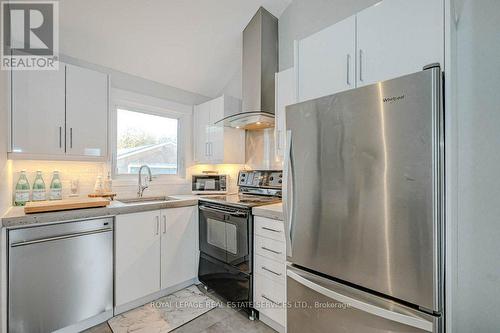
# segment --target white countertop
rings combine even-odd
[[[279,204],[274,204],[255,207],[252,210],[253,215],[256,216],[264,217],[272,219],[279,220],[283,221],[284,217],[283,216],[283,204],[281,203],[277,203]]]
[[[5,215],[0,220],[0,227],[14,228],[23,227],[39,224],[44,224],[86,219],[97,217],[113,216],[138,212],[197,205],[199,198],[191,195],[174,195],[169,197],[175,200],[160,202],[148,202],[132,204],[125,204],[117,200],[111,201],[109,205],[105,207],[68,210],[42,213],[32,214],[25,214],[24,207],[11,207]]]

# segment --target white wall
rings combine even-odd
[[[500,0],[468,0],[457,2],[462,8],[457,27],[456,63],[457,77],[456,97],[457,107],[457,158],[458,186],[457,201],[456,238],[448,240],[456,243],[455,267],[447,274],[454,274],[455,286],[453,293],[453,332],[461,333],[478,332],[500,332],[499,308],[500,309],[500,156],[500,26],[498,18],[500,11]]]
[[[242,99],[242,67],[240,67],[238,71],[234,73],[234,74],[230,80],[227,84],[218,95],[219,96],[223,95],[227,95],[240,99]]]
[[[11,203],[12,184],[11,179],[11,163],[7,159],[8,135],[8,95],[7,84],[8,76],[6,71],[0,71],[0,217],[4,213]]]
[[[359,11],[372,5],[381,0],[293,0],[279,18],[279,71],[292,67],[293,65],[293,41],[304,38],[341,20],[354,14]],[[241,99],[241,92],[242,76],[240,68],[228,82],[218,95],[227,94]]]
[[[279,70],[281,71],[293,66],[293,44],[294,40],[300,40],[337,22],[354,14],[359,11],[372,5],[381,0],[294,0],[279,18]]]
[[[11,181],[11,163],[7,159],[8,135],[8,121],[7,117],[8,105],[7,82],[8,77],[6,71],[0,70],[0,218],[11,205],[12,182]],[[4,331],[4,327],[6,322],[4,314],[5,304],[6,298],[4,297],[5,293],[5,284],[2,282],[6,279],[5,274],[5,270],[1,269],[5,263],[5,233],[0,224],[0,308],[0,331]]]

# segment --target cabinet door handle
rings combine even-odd
[[[268,267],[262,266],[261,265],[261,269],[271,273],[277,276],[281,276],[283,274],[279,273],[278,273],[272,270],[267,268]]]
[[[278,306],[281,306],[281,303],[275,301],[268,297],[263,294],[261,294],[261,297],[270,302]]]
[[[363,76],[363,59],[364,53],[362,49],[360,49],[359,52],[359,79],[362,83],[364,79]]]
[[[281,147],[281,135],[282,131],[281,130],[277,130],[277,136],[276,140],[277,144],[277,149],[279,150],[283,149]]]
[[[213,145],[211,141],[209,144],[209,156],[213,156]]]
[[[62,128],[63,127],[59,126],[59,147],[62,148]]]
[[[163,233],[165,234],[167,230],[167,225],[166,216],[163,216]]]
[[[74,129],[70,128],[70,147],[72,150],[73,146],[73,130]]]
[[[282,252],[277,251],[270,249],[266,247],[261,247],[261,249],[262,249],[269,252],[276,254],[281,254]]]
[[[347,85],[351,86],[350,77],[350,67],[351,55],[349,54],[347,54],[347,59],[346,63],[347,63],[346,77],[346,81]]]
[[[280,233],[282,231],[266,227],[262,227],[263,230],[271,231],[272,232]]]
[[[209,156],[208,150],[208,146],[209,144],[207,141],[205,144],[205,156]]]
[[[160,227],[159,216],[156,216],[156,230],[155,235],[159,235]]]

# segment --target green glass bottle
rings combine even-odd
[[[46,189],[44,181],[42,175],[42,173],[39,169],[36,173],[36,176],[33,185],[33,192],[32,197],[33,201],[41,201],[46,200]]]
[[[50,200],[61,200],[62,198],[62,184],[59,177],[59,172],[54,170],[53,175],[53,176],[50,187]]]
[[[28,180],[26,176],[26,170],[22,170],[19,178],[15,188],[15,197],[14,204],[17,206],[23,206],[29,201],[30,195],[30,186]]]

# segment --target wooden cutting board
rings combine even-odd
[[[103,198],[69,198],[69,199],[49,201],[28,202],[24,208],[25,214],[59,211],[65,210],[80,209],[89,208],[104,207],[110,204],[110,200]]]
[[[88,197],[93,198],[109,198],[110,200],[114,200],[114,197],[118,196],[117,195],[117,194],[113,192],[103,192],[105,193],[98,194],[96,193],[88,194]]]

